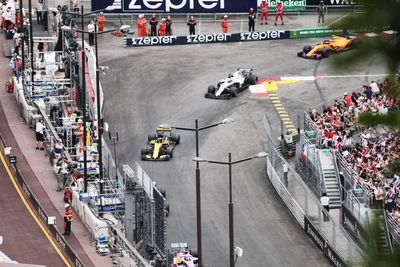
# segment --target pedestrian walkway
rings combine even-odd
[[[0,131],[4,138],[7,145],[13,148],[13,154],[17,156],[18,161],[18,165],[32,190],[37,198],[49,215],[55,216],[58,228],[62,233],[64,206],[63,197],[61,193],[56,192],[56,180],[51,166],[44,152],[36,150],[34,131],[26,124],[22,123],[19,117],[19,110],[15,99],[13,95],[9,94],[4,90],[0,90],[0,102],[3,111],[0,115],[1,120]],[[85,266],[112,266],[110,257],[103,257],[97,254],[95,248],[91,244],[91,236],[89,232],[77,215],[75,217],[72,227],[72,235],[65,238],[69,243],[77,254],[85,264]],[[8,68],[8,58],[0,57],[0,84],[4,85],[11,72]],[[3,47],[5,41],[2,34],[0,37],[0,47]]]

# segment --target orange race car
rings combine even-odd
[[[355,44],[356,39],[349,37],[333,36],[329,39],[317,44],[313,47],[308,45],[304,47],[302,52],[297,53],[298,56],[309,59],[316,59],[327,58],[330,54],[345,51],[353,47]]]

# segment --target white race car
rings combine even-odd
[[[255,85],[258,81],[258,77],[253,74],[253,69],[238,69],[233,73],[229,74],[228,78],[223,79],[218,82],[217,86],[211,85],[209,86],[206,94],[205,95],[206,98],[219,99],[229,99],[236,96],[240,92],[246,89],[251,85]]]

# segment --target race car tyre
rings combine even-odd
[[[173,148],[169,147],[167,147],[166,150],[166,154],[170,156],[171,159],[173,156]]]
[[[141,155],[146,155],[148,151],[148,148],[146,148],[142,147],[141,150]]]
[[[146,154],[142,154],[141,156],[141,160],[146,160],[147,158],[146,159]]]
[[[229,88],[229,93],[232,97],[236,97],[237,93],[237,88],[236,87],[233,87]]]
[[[255,85],[257,83],[258,79],[259,78],[255,75],[251,75],[248,77],[249,85]]]
[[[311,51],[312,47],[309,45],[307,45],[303,47],[303,52],[306,54]]]
[[[171,138],[174,143],[175,141],[175,144],[179,144],[180,142],[180,135],[178,134],[172,134],[172,138]]]
[[[325,48],[320,51],[320,52],[323,58],[325,58],[329,57],[329,50]]]
[[[198,253],[197,250],[193,249],[191,249],[190,254],[194,257],[198,257]]]
[[[361,43],[361,39],[353,39],[350,46],[354,48],[359,47]]]
[[[148,136],[148,140],[149,142],[156,139],[156,134],[149,134]]]
[[[216,88],[214,85],[210,85],[208,88],[207,92],[210,94],[215,94]]]

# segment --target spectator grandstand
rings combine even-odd
[[[352,169],[354,181],[354,187],[360,187],[369,191],[371,199],[371,204],[375,204],[374,192],[379,189],[383,189],[385,207],[395,218],[398,224],[400,224],[400,200],[399,196],[400,184],[400,172],[389,173],[385,170],[389,163],[396,161],[400,155],[400,138],[399,133],[382,126],[367,128],[357,124],[357,118],[360,113],[369,111],[378,114],[385,114],[398,107],[398,102],[386,92],[388,81],[386,80],[381,83],[377,83],[372,81],[370,85],[365,85],[360,92],[354,91],[349,96],[346,92],[341,100],[335,99],[332,105],[324,105],[319,113],[316,109],[310,109],[309,113],[311,128],[316,131],[321,138],[320,143],[324,148],[333,149],[341,155],[348,167]]]

